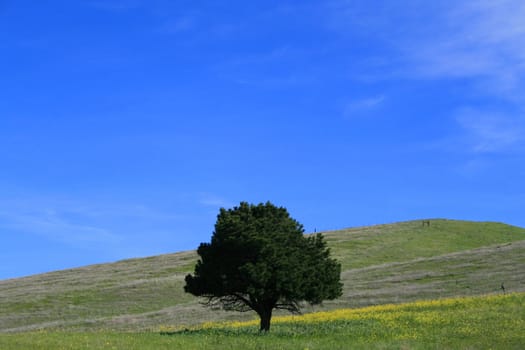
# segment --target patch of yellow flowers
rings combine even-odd
[[[329,322],[350,321],[376,321],[383,327],[395,330],[396,338],[401,339],[412,339],[417,336],[412,327],[416,324],[431,328],[453,325],[458,333],[469,336],[481,330],[472,328],[472,322],[478,324],[483,322],[480,318],[485,316],[471,311],[481,307],[487,308],[487,304],[496,307],[510,298],[516,298],[525,301],[525,293],[512,293],[505,295],[490,295],[470,297],[463,297],[412,302],[400,304],[391,304],[372,306],[355,309],[339,309],[331,311],[318,312],[301,315],[277,316],[272,318],[272,326],[280,323],[307,324],[313,324]],[[203,329],[233,329],[256,326],[260,323],[258,319],[247,321],[207,322],[195,327],[191,327],[192,330]],[[525,321],[523,317],[513,318],[508,326],[514,329],[525,329]],[[501,320],[501,322],[509,322],[509,320]]]

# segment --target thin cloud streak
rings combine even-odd
[[[351,101],[347,104],[344,109],[344,116],[351,116],[355,113],[366,111],[379,107],[385,100],[385,95],[378,95],[374,96],[365,98]]]
[[[197,24],[196,18],[192,16],[185,16],[166,22],[159,28],[159,32],[172,35],[174,34],[178,34],[190,31],[196,28]]]
[[[488,80],[489,83],[479,85],[492,89],[484,93],[494,93],[494,89],[513,97],[517,90],[522,91],[525,69],[525,2],[511,0],[464,2],[447,2],[436,4],[414,2],[409,0],[402,1],[393,5],[382,1],[375,6],[373,12],[358,2],[340,0],[331,2],[325,8],[329,13],[328,27],[342,34],[353,33],[356,27],[372,41],[387,43],[390,49],[390,70],[396,75],[402,75],[406,78],[429,79],[448,79],[464,78]]]
[[[471,109],[464,109],[458,113],[457,121],[465,133],[465,138],[471,151],[475,153],[487,153],[502,152],[516,150],[521,150],[525,139],[525,120],[515,117]]]
[[[116,12],[129,10],[137,8],[142,5],[142,0],[90,0],[86,2],[87,6],[107,11],[114,11]]]
[[[0,226],[28,234],[35,235],[51,240],[77,246],[85,244],[93,244],[97,245],[108,244],[113,245],[123,241],[129,236],[134,234],[132,225],[128,226],[130,230],[124,233],[116,232],[112,226],[117,222],[135,223],[136,226],[144,225],[152,227],[157,223],[174,223],[183,221],[187,218],[183,215],[172,214],[143,205],[104,205],[50,197],[46,198],[42,197],[22,198],[15,199],[0,199]]]
[[[210,207],[227,208],[235,206],[228,200],[213,194],[207,193],[201,193],[200,196],[199,203],[202,205]]]
[[[479,156],[492,155],[517,155],[525,153],[525,118],[521,115],[515,115],[496,110],[488,110],[471,107],[464,107],[459,109],[452,114],[453,122],[456,128],[450,130],[449,134],[439,139],[430,141],[421,146],[430,151],[439,151],[459,155],[466,157],[464,166],[470,169],[480,169]],[[491,161],[485,160],[482,167],[488,167]]]
[[[74,223],[69,221],[61,216],[61,214],[53,211],[28,212],[12,211],[6,211],[4,208],[0,213],[0,227],[7,228],[22,232],[40,236],[50,240],[75,245],[109,243],[115,243],[121,241],[121,237],[104,228]]]
[[[488,89],[485,93],[491,93],[497,92],[502,96],[511,98],[519,91],[524,91],[523,78],[525,74],[525,27],[523,19],[525,15],[525,3],[505,0],[503,1],[480,1],[472,3],[459,3],[451,8],[443,17],[443,31],[432,38],[417,39],[412,42],[409,37],[406,46],[401,47],[410,62],[414,67],[414,72],[422,77],[435,78],[471,78],[489,81],[484,84],[480,84]]]
[[[356,27],[373,41],[388,43],[390,58],[386,65],[392,74],[383,74],[384,80],[404,79],[442,82],[451,80],[460,82],[464,87],[463,93],[473,100],[482,100],[484,106],[470,108],[468,102],[451,107],[449,118],[456,127],[439,141],[430,142],[430,147],[456,153],[478,153],[523,152],[525,125],[525,34],[525,2],[511,0],[454,1],[430,4],[406,0],[394,5],[382,1],[372,10],[358,2],[341,0],[330,2],[331,18],[335,18],[332,28],[342,33],[353,33]],[[374,105],[375,100],[351,102],[345,109],[345,115],[370,105]]]

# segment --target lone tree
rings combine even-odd
[[[327,299],[335,299],[343,293],[340,278],[341,265],[330,257],[330,253],[321,234],[305,236],[303,226],[291,217],[285,208],[275,206],[269,202],[256,205],[241,202],[239,206],[227,210],[221,207],[210,243],[201,243],[197,251],[200,257],[193,275],[188,274],[185,279],[185,291],[194,295],[207,298],[206,306],[221,306],[224,310],[246,311],[253,310],[260,316],[260,331],[269,331],[273,309],[284,309],[296,314],[300,312],[299,302],[305,301],[311,304],[318,304]]]

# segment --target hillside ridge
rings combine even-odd
[[[500,283],[504,282],[510,291],[525,291],[525,229],[501,223],[437,219],[424,219],[430,221],[430,226],[422,226],[422,220],[417,220],[323,232],[334,257],[342,262],[343,296],[314,310],[363,306],[442,297],[483,294],[497,292]],[[183,292],[184,276],[192,271],[198,256],[194,250],[141,258],[127,259],[105,264],[99,264],[0,281],[0,332],[56,328],[72,330],[114,329],[119,330],[143,330],[165,324],[196,324],[204,321],[246,319],[254,315],[210,310],[202,307],[197,298]],[[315,311],[306,305],[303,312]]]

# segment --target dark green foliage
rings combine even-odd
[[[186,275],[185,291],[194,295],[205,297],[209,306],[221,305],[225,310],[255,311],[261,319],[261,330],[268,332],[273,309],[283,309],[292,312],[299,312],[299,302],[304,301],[317,305],[324,300],[338,298],[342,292],[340,277],[341,265],[335,260],[330,258],[330,253],[321,234],[305,237],[302,225],[292,218],[284,207],[277,207],[270,203],[254,205],[243,202],[232,209],[220,209],[211,243],[202,243],[197,250],[200,258],[195,267],[194,275]]]

